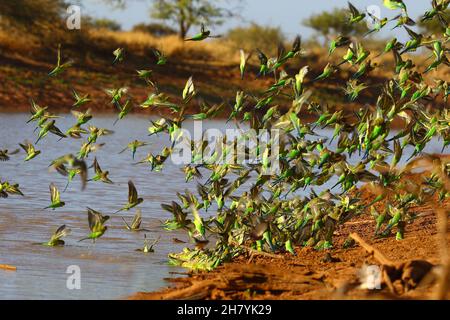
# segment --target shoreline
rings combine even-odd
[[[295,247],[296,257],[286,253],[277,254],[278,258],[263,256],[246,257],[242,256],[233,261],[225,264],[210,272],[189,273],[187,277],[167,279],[172,285],[153,292],[138,292],[126,298],[132,300],[199,299],[250,299],[290,299],[312,300],[321,299],[429,299],[435,290],[435,284],[425,284],[399,295],[393,295],[386,286],[381,290],[360,290],[358,273],[365,264],[377,264],[376,260],[357,244],[349,249],[341,248],[349,233],[355,232],[393,261],[425,260],[435,265],[440,263],[435,214],[429,206],[414,208],[420,216],[407,227],[404,240],[398,242],[394,236],[378,239],[368,236],[373,234],[374,226],[373,218],[366,214],[348,222],[338,228],[335,240],[335,249],[328,251],[319,251],[306,247]],[[446,210],[450,213],[450,200],[445,203]],[[450,247],[450,232],[447,231],[447,243]],[[450,230],[450,220],[447,220],[447,230]]]
[[[435,296],[437,278],[440,271],[438,267],[424,271],[423,278],[417,278],[416,286],[407,292],[402,284],[403,274],[414,274],[408,268],[417,264],[432,264],[437,267],[442,261],[443,242],[442,225],[438,223],[438,209],[443,209],[447,219],[446,237],[447,251],[450,247],[450,197],[435,206],[437,199],[434,195],[423,204],[411,207],[411,213],[416,217],[406,223],[404,239],[397,241],[394,233],[386,237],[374,237],[375,221],[369,210],[337,227],[333,240],[333,249],[321,251],[308,247],[294,246],[295,256],[289,253],[243,255],[209,272],[196,272],[188,271],[188,276],[167,279],[172,285],[154,292],[138,292],[126,298],[134,300],[189,299],[235,299],[243,300],[277,299],[300,300],[335,299],[429,299]],[[394,286],[384,285],[381,289],[374,290],[360,289],[360,275],[365,266],[377,266],[384,270],[388,262],[403,269],[402,278],[392,282]],[[362,202],[368,204],[373,201],[374,195],[363,185],[358,191]],[[411,173],[404,176],[405,180],[421,183],[429,170],[422,173]],[[351,235],[361,239],[365,244],[355,240],[350,247],[344,247]],[[373,204],[380,213],[384,208],[386,202]],[[393,287],[404,289],[396,291],[392,292]],[[443,155],[442,158],[448,159],[450,155]]]

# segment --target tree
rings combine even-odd
[[[352,35],[356,36],[360,36],[369,31],[369,29],[365,23],[363,22],[351,25],[347,22],[349,13],[347,9],[340,9],[336,8],[329,12],[324,12],[317,14],[313,15],[302,22],[306,26],[311,28],[315,30],[327,39],[332,35],[336,35],[338,34],[347,36]]]
[[[169,22],[176,25],[180,38],[185,38],[191,27],[200,25],[203,23],[210,26],[223,24],[225,18],[233,16],[232,12],[216,4],[220,1],[194,0],[154,0],[151,12],[151,17],[157,19]]]
[[[138,24],[133,27],[133,31],[137,31],[151,34],[152,35],[158,37],[162,37],[172,35],[176,35],[177,31],[174,29],[163,24],[157,23],[151,23],[147,24],[143,23],[139,23],[141,24]]]
[[[43,33],[56,23],[61,22],[61,18],[67,7],[65,1],[61,0],[15,0],[13,1],[0,1],[0,22],[3,27],[24,28],[24,29],[33,30],[34,33]]]

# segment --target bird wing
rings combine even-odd
[[[348,1],[349,10],[350,10],[352,15],[355,16],[359,15],[359,12],[356,7],[349,2]]]
[[[49,187],[51,195],[51,201],[52,203],[56,203],[60,201],[60,194],[55,184],[51,183]]]
[[[65,138],[67,137],[60,129],[53,124],[52,124],[49,129],[50,132],[60,137]]]
[[[52,236],[51,239],[53,241],[58,240],[63,237],[67,236],[71,231],[70,229],[65,226],[67,225],[63,225],[59,227]]]
[[[9,155],[13,155],[19,153],[20,151],[20,149],[15,149],[15,150],[9,153]]]
[[[101,167],[99,165],[96,157],[95,156],[93,166],[96,174],[98,174],[102,173]]]
[[[83,116],[83,113],[75,110],[71,110],[72,115],[76,118],[78,119]]]
[[[75,90],[74,88],[73,90],[73,95],[76,101],[80,101],[81,99],[81,98]]]
[[[139,229],[142,221],[141,210],[139,209],[137,209],[136,213],[132,221],[131,225],[131,229]]]
[[[57,58],[57,66],[60,66],[61,62],[61,46],[60,43],[58,47]]]
[[[94,210],[88,207],[88,221],[90,230],[93,231],[97,226],[102,225],[104,221],[106,221],[100,212]]]
[[[28,143],[27,146],[27,151],[26,149],[27,154],[31,154],[35,152],[35,147],[30,143]]]
[[[133,107],[133,105],[130,100],[128,100],[124,103],[126,104],[122,107],[122,111],[128,113]]]
[[[26,152],[27,152],[28,155],[29,152],[29,144],[25,145],[26,144],[19,143],[20,147]]]
[[[75,159],[73,163],[73,167],[77,168],[79,172],[78,172],[80,176],[82,183],[82,190],[84,190],[85,189],[88,177],[88,172],[86,162],[83,160],[81,160]]]
[[[133,182],[130,180],[128,183],[129,188],[128,201],[131,205],[131,203],[135,203],[137,201],[138,197],[137,191]]]
[[[32,113],[36,113],[40,110],[39,106],[35,103],[33,99],[31,99],[31,105]]]

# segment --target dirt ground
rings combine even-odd
[[[373,219],[369,214],[361,216],[342,225],[335,233],[335,249],[328,251],[317,251],[311,248],[303,247],[296,247],[296,257],[289,254],[280,254],[276,256],[266,256],[240,257],[231,263],[227,263],[211,272],[192,273],[187,277],[168,279],[173,285],[158,292],[139,292],[128,298],[137,300],[148,299],[294,299],[426,299],[435,297],[440,266],[440,245],[436,213],[430,205],[413,208],[418,217],[407,225],[404,240],[396,241],[395,234],[386,238],[373,238],[375,224]],[[400,265],[403,270],[403,278],[406,273],[418,275],[420,279],[410,288],[403,287],[401,279],[394,279],[398,274],[391,277],[394,292],[384,280],[381,289],[370,290],[362,288],[360,274],[365,266],[376,265],[381,267],[380,261],[357,243],[350,248],[344,249],[343,244],[351,233],[355,233],[380,252],[394,264]],[[447,217],[450,212],[450,201],[447,200],[442,206]],[[447,221],[447,246],[450,242],[450,221]],[[430,271],[428,262],[435,266]]]

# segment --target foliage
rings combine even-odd
[[[66,7],[65,1],[61,0],[17,0],[13,1],[0,1],[0,22],[3,26],[18,27],[31,30],[36,33],[40,33],[40,30],[47,30],[52,26],[60,22],[60,19]]]
[[[110,19],[104,18],[95,18],[89,17],[84,20],[84,23],[89,26],[96,29],[105,29],[113,31],[120,31],[121,29],[121,25],[115,21]]]
[[[209,26],[219,25],[223,23],[225,18],[230,18],[233,14],[216,3],[221,1],[193,0],[154,0],[151,12],[152,18],[162,20],[172,24],[178,28],[178,33],[181,38],[185,38],[187,34],[193,26],[199,26],[203,23]]]
[[[436,18],[433,19],[425,21],[420,21],[419,20],[418,25],[422,31],[428,35],[432,35],[433,34],[437,35],[442,33],[446,30],[445,29],[440,21]],[[450,9],[447,9],[445,13],[443,15],[447,21],[450,21]]]
[[[348,10],[336,8],[329,12],[328,11],[313,15],[303,21],[303,25],[304,25],[313,29],[323,36],[327,38],[330,36],[336,35],[338,34],[346,36],[351,35],[360,36],[364,34],[369,30],[366,24],[364,23],[355,24],[351,25],[347,23],[349,13]]]
[[[162,37],[177,34],[176,30],[170,27],[163,24],[155,23],[148,23],[150,24],[140,23],[142,24],[138,24],[133,27],[133,31],[143,32],[148,33],[156,37]]]
[[[236,49],[245,49],[246,51],[250,51],[258,48],[264,51],[264,52],[273,53],[279,43],[284,43],[286,40],[286,38],[282,31],[280,27],[262,26],[256,23],[252,23],[247,27],[237,27],[229,30],[225,38],[231,41]]]

